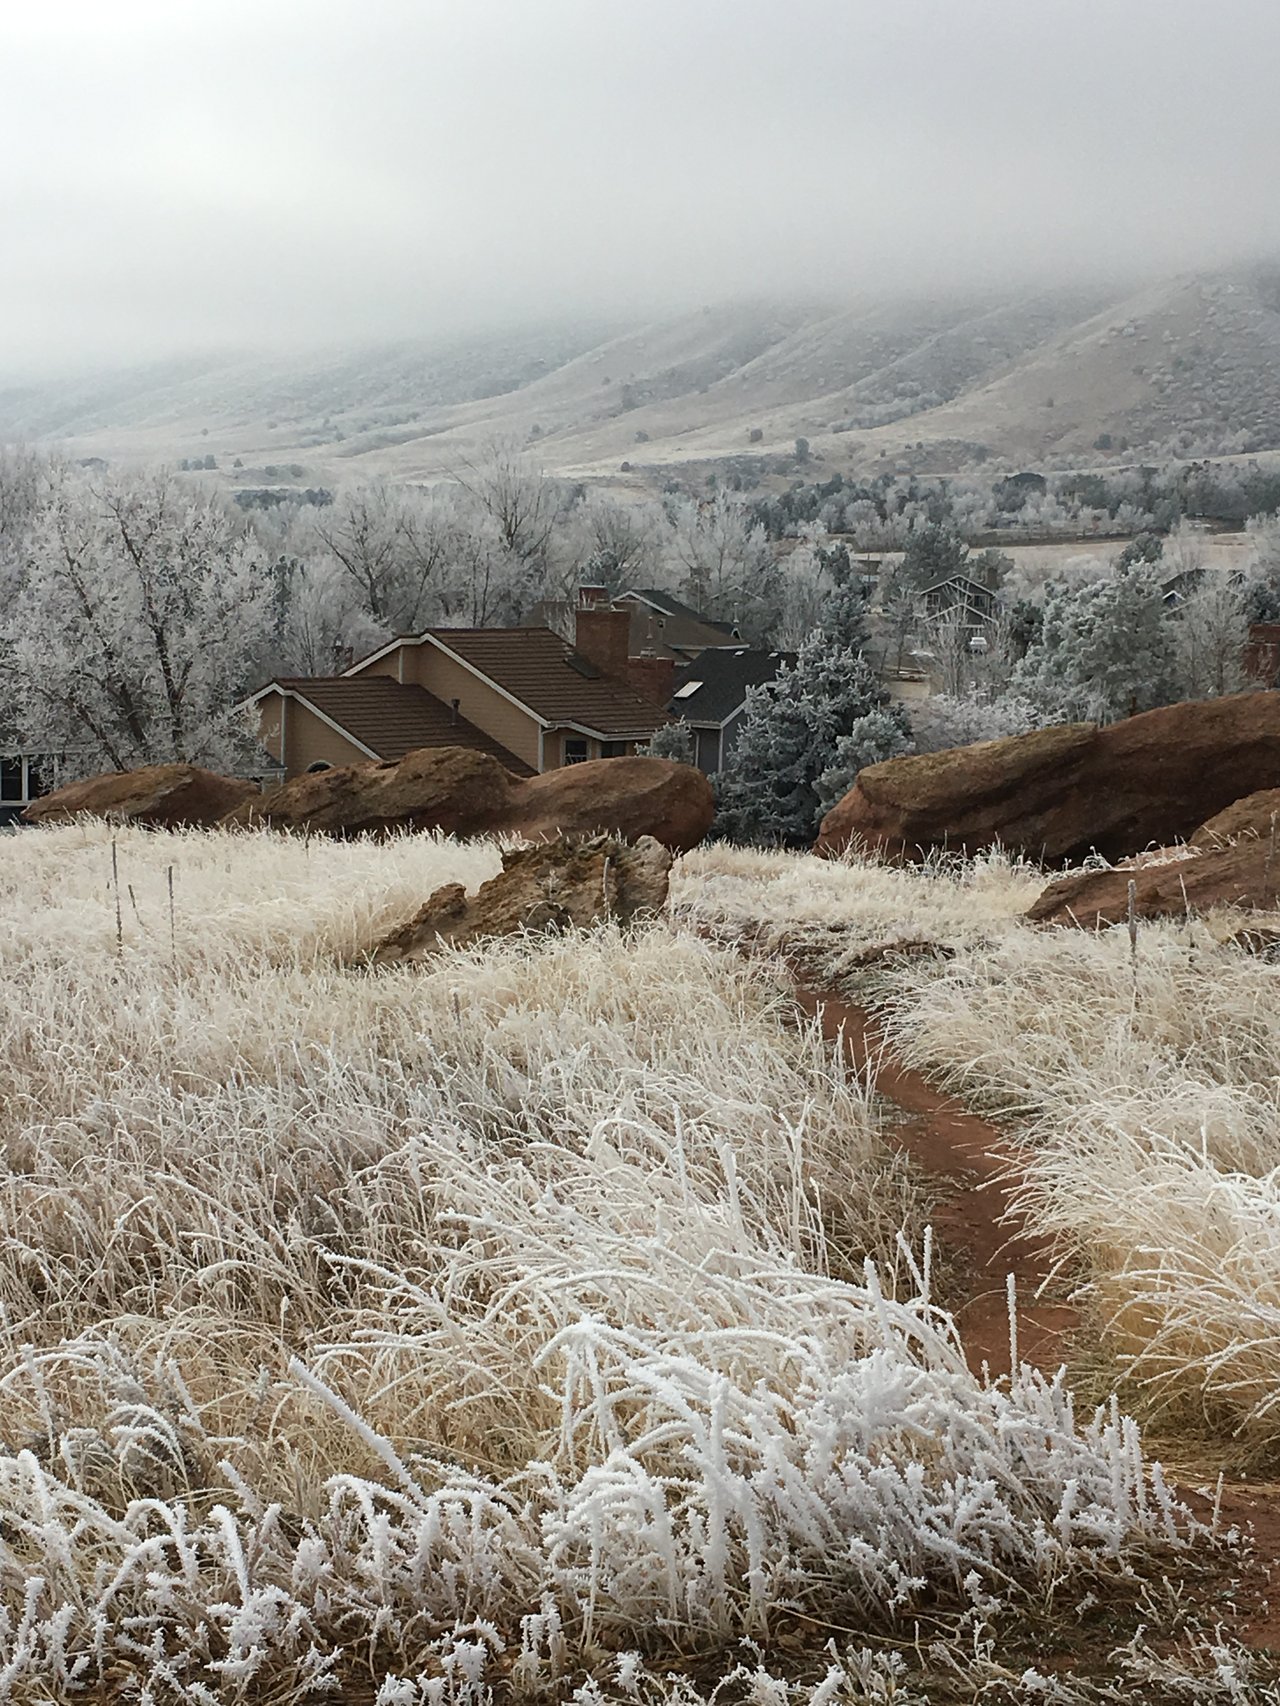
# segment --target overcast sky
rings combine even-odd
[[[0,369],[293,340],[355,340],[569,311],[612,314],[777,291],[830,295],[1080,271],[1155,272],[1280,252],[1279,0],[580,0],[0,0]]]

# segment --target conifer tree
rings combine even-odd
[[[888,696],[867,659],[822,629],[815,629],[801,646],[794,666],[785,666],[774,680],[750,690],[741,734],[721,782],[719,828],[729,839],[763,845],[807,845],[814,837],[824,806],[819,780],[837,764],[840,742],[875,714],[877,720],[864,726],[863,763],[893,754],[884,747],[909,744],[909,727],[900,708],[889,706]]]

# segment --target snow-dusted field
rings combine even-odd
[[[817,1032],[797,1024],[781,974],[682,925],[488,947],[387,973],[360,969],[359,950],[443,881],[480,882],[497,868],[496,848],[417,839],[370,847],[253,836],[151,834],[76,826],[10,837],[0,852],[0,1068],[6,1166],[0,1200],[0,1699],[272,1700],[378,1698],[387,1706],[524,1697],[696,1698],[727,1677],[722,1698],[915,1701],[898,1657],[947,1616],[968,1618],[968,1676],[997,1676],[980,1627],[1003,1604],[1076,1605],[1185,1539],[1187,1528],[1119,1410],[1079,1415],[1065,1386],[1031,1371],[993,1386],[974,1378],[929,1284],[928,1247],[910,1180],[879,1144],[871,1099]],[[956,1028],[944,998],[1009,938],[1028,879],[998,866],[953,881],[712,852],[683,861],[679,905],[728,930],[735,905],[778,929],[857,918],[874,935],[947,929],[966,946],[940,983],[919,973],[920,1025],[895,1020],[905,1043],[936,1060]]]

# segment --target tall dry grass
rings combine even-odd
[[[1134,1548],[1173,1543],[1181,1520],[1123,1416],[1076,1417],[1066,1388],[1028,1372],[999,1388],[975,1380],[900,1226],[914,1211],[906,1182],[876,1145],[868,1095],[814,1030],[798,1026],[776,975],[679,927],[496,944],[383,973],[349,969],[352,955],[444,881],[480,882],[498,866],[494,847],[421,840],[342,845],[257,836],[145,834],[77,826],[17,836],[0,848],[0,1132],[7,1164],[0,1200],[0,1700],[59,1700],[106,1685],[192,1702],[322,1691],[355,1669],[384,1680],[384,1701],[482,1701],[497,1678],[525,1692],[562,1690],[587,1667],[663,1664],[770,1630],[783,1604],[815,1628],[894,1625],[922,1601],[966,1606],[1124,1568]]]

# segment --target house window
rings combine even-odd
[[[628,743],[624,741],[603,741],[600,754],[604,758],[614,758],[626,755]]]
[[[0,802],[11,803],[22,802],[25,798],[23,769],[24,765],[22,758],[0,758]]]
[[[564,741],[564,761],[565,765],[586,761],[588,757],[588,743],[585,738],[577,737],[566,737]]]

